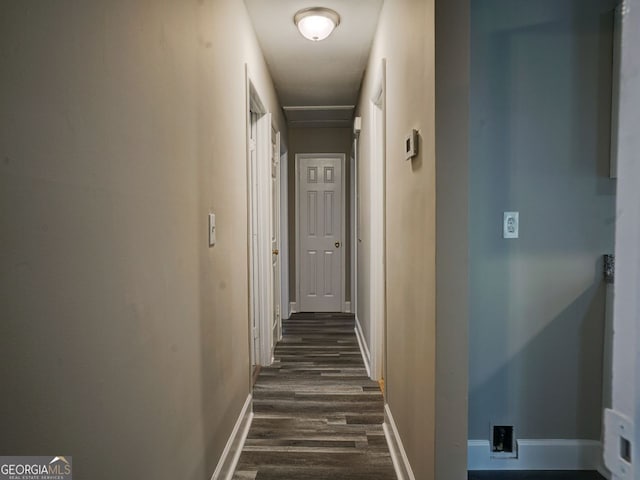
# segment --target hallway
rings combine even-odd
[[[480,480],[561,478],[587,471],[585,479],[625,469],[640,456],[640,166],[640,0],[322,0],[69,1],[37,2],[6,0],[0,16],[0,371],[0,466],[32,465],[33,455],[44,466],[75,462],[77,479],[102,480],[306,480],[321,479]],[[314,23],[322,35],[304,35]]]
[[[396,478],[382,427],[383,419],[383,397],[377,384],[368,378],[354,332],[354,316],[349,314],[295,314],[283,323],[283,340],[276,346],[274,364],[262,369],[254,389],[254,418],[233,479],[351,479],[392,479]]]

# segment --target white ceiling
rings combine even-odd
[[[246,5],[290,126],[350,126],[361,83],[383,0],[324,0],[320,1],[300,0],[245,0]],[[338,12],[341,18],[340,24],[330,37],[320,42],[311,42],[300,35],[293,21],[294,14],[300,9],[317,6],[330,8]],[[341,107],[324,109],[320,106]],[[315,108],[305,109],[298,108],[305,106]]]

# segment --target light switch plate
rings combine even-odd
[[[609,409],[605,409],[604,425],[605,429],[604,456],[605,465],[614,475],[619,480],[634,480],[634,466],[630,457],[630,452],[633,447],[632,443],[634,436],[634,428],[633,421],[629,418],[616,411]],[[621,448],[624,444],[625,448]]]
[[[504,212],[503,223],[503,238],[508,239],[515,239],[519,238],[519,212]]]
[[[216,231],[215,214],[213,213],[209,213],[209,247],[213,247],[216,243]]]
[[[416,156],[418,152],[418,132],[416,129],[412,129],[406,137],[405,140],[405,159],[409,160]]]

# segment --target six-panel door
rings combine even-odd
[[[336,157],[318,157],[312,158],[306,157],[300,158],[299,171],[299,219],[298,232],[300,240],[300,310],[308,312],[339,312],[342,308],[341,290],[342,286],[342,218],[343,200],[341,159]]]

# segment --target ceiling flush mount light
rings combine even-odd
[[[320,41],[326,39],[340,23],[340,17],[336,11],[326,8],[318,7],[314,7],[301,10],[296,13],[294,17],[294,22],[302,35],[306,38],[312,41]]]

